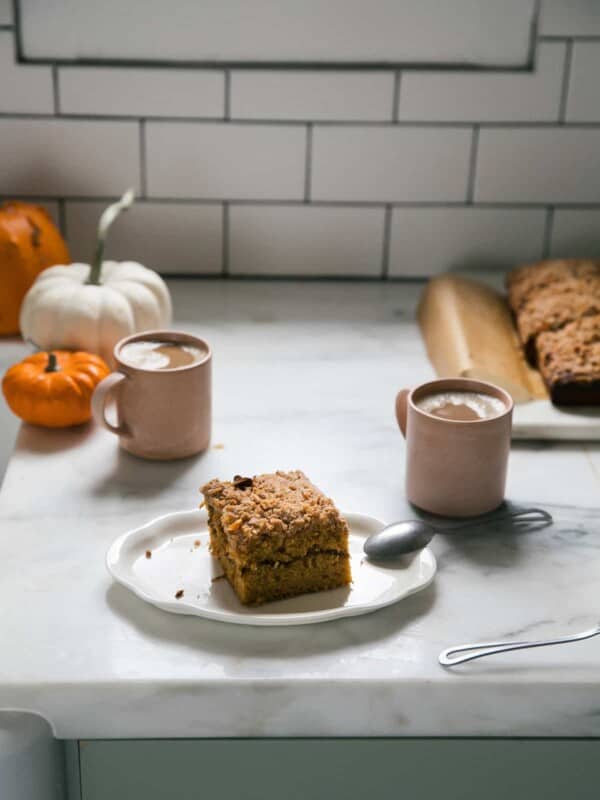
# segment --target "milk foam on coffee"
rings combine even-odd
[[[135,341],[128,343],[121,348],[119,356],[124,362],[131,366],[147,370],[167,370],[190,365],[199,362],[206,356],[206,352],[188,343],[167,341]]]
[[[438,417],[451,420],[468,421],[493,417],[500,415],[506,410],[505,404],[498,398],[484,393],[460,391],[448,391],[429,394],[418,400],[416,404],[419,409]]]

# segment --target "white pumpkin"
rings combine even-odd
[[[26,295],[21,308],[20,323],[22,336],[43,350],[66,349],[81,350],[97,354],[113,365],[113,350],[115,343],[125,336],[145,330],[166,328],[170,325],[172,313],[171,299],[166,284],[157,273],[135,262],[102,261],[106,233],[113,220],[133,202],[134,196],[130,189],[120,201],[106,209],[100,220],[95,258],[92,265],[77,263],[52,267],[42,271]]]

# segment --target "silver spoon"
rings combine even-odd
[[[467,527],[480,526],[488,522],[492,523],[504,519],[517,519],[529,517],[533,520],[539,519],[552,523],[552,518],[549,513],[537,508],[525,508],[527,509],[508,510],[501,514],[495,514],[489,518],[483,517],[469,520],[451,527],[437,528],[422,520],[410,520],[391,523],[365,541],[363,549],[368,558],[374,561],[383,561],[394,560],[403,555],[422,549],[427,546],[436,533],[445,533],[450,531],[461,530]]]
[[[497,642],[470,644],[451,647],[441,652],[438,658],[440,664],[445,667],[450,667],[473,660],[500,653],[523,649],[549,646],[589,639],[600,634],[600,625],[592,629],[576,634],[553,639],[518,642]],[[465,653],[467,655],[459,655]]]

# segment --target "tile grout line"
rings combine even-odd
[[[224,69],[224,121],[231,121],[231,69]]]
[[[539,49],[538,46],[541,15],[541,0],[534,0],[533,13],[529,33],[528,62],[528,68],[533,72],[536,68],[536,63],[538,56]]]
[[[24,62],[23,32],[22,15],[19,0],[9,0],[12,4],[12,23],[14,27],[14,31],[13,35],[14,39],[14,51],[16,58],[16,64]]]
[[[400,94],[402,74],[401,70],[396,70],[394,77],[393,93],[392,104],[392,122],[398,122],[399,118],[399,112]]]
[[[306,132],[306,143],[305,166],[304,195],[304,203],[309,203],[311,198],[312,166],[312,155],[313,133],[313,124],[311,123],[307,125]]]
[[[68,238],[67,224],[66,219],[66,202],[64,198],[59,198],[57,202],[58,204],[58,209],[59,227],[62,235],[65,240]]]
[[[80,797],[76,800],[83,800],[84,795],[83,792],[82,764],[81,751],[81,741],[77,739],[77,752],[78,774],[78,778]]]
[[[222,219],[222,271],[221,273],[223,277],[229,277],[229,218],[230,206],[228,202],[223,202]]]
[[[554,216],[555,209],[554,206],[548,206],[544,230],[543,243],[542,258],[546,260],[549,256],[551,248],[551,242],[553,230]]]
[[[475,63],[471,60],[467,61],[433,61],[429,60],[395,61],[353,61],[273,60],[256,60],[172,59],[125,58],[111,57],[68,57],[32,56],[24,57],[20,55],[19,62],[36,66],[48,66],[55,63],[60,67],[86,67],[183,70],[198,69],[217,71],[230,70],[302,70],[319,71],[332,73],[341,71],[382,73],[396,70],[427,71],[443,71],[457,73],[481,73],[485,74],[506,73],[531,73],[530,67],[522,64],[520,57],[517,63],[501,64]],[[565,34],[539,36],[539,40],[567,38]],[[574,35],[575,39],[600,39],[600,35],[582,36]],[[18,23],[2,26],[7,30],[13,30],[18,34]]]
[[[572,60],[573,58],[573,40],[568,40],[566,46],[566,51],[562,85],[559,109],[559,115],[558,120],[559,124],[565,124],[570,84]]]
[[[322,283],[326,282],[345,283],[368,283],[377,284],[382,282],[381,274],[371,275],[362,275],[316,274],[294,272],[289,274],[279,273],[274,274],[256,273],[235,273],[227,276],[227,280],[243,282],[259,282],[266,283],[274,281],[282,282],[299,281],[305,283]],[[222,279],[224,276],[220,273],[162,272],[161,275],[167,279],[197,280],[201,281]],[[430,277],[415,273],[411,273],[406,275],[398,275],[390,276],[389,281],[396,283],[418,280],[424,284]]]
[[[467,184],[467,194],[466,201],[467,205],[473,205],[474,201],[476,174],[476,167],[478,152],[480,125],[474,125],[473,129],[470,155],[469,162],[469,168]]]
[[[386,281],[389,276],[389,260],[390,252],[391,226],[392,206],[388,204],[385,208],[384,217],[383,233],[382,266],[380,279]]]
[[[146,119],[139,119],[139,155],[140,177],[140,197],[146,198],[147,192],[147,170],[146,147]]]
[[[482,129],[549,129],[561,127],[561,123],[556,120],[547,121],[499,120],[495,121],[463,120],[452,121],[441,119],[436,121],[428,120],[399,120],[394,123],[390,120],[384,121],[366,120],[319,120],[301,119],[238,118],[230,117],[226,120],[221,117],[181,117],[169,115],[144,115],[145,122],[170,123],[185,125],[222,125],[225,121],[241,126],[264,127],[302,128],[308,125],[323,127],[378,129],[407,128],[468,130],[475,125]],[[82,122],[113,122],[117,124],[139,122],[141,116],[131,115],[99,114],[79,114],[62,112],[60,116],[63,121]],[[0,119],[42,121],[51,121],[55,119],[54,113],[10,112],[0,112]],[[600,121],[576,121],[567,123],[569,128],[575,130],[593,129],[600,130]]]
[[[54,116],[60,116],[59,80],[58,69],[57,65],[53,65],[51,71],[52,80],[53,102]]]
[[[306,204],[303,198],[289,199],[276,198],[264,199],[235,198],[224,201],[223,197],[180,197],[154,195],[140,198],[141,204],[157,204],[219,206],[226,202],[230,205],[245,206],[269,206],[298,207]],[[388,205],[392,208],[439,208],[470,208],[466,201],[451,201],[381,200],[377,201],[365,200],[350,200],[332,199],[330,200],[311,200],[311,206],[315,207],[344,208],[385,209]],[[476,201],[471,205],[476,208],[526,210],[547,210],[548,202],[492,201]],[[600,211],[600,202],[595,203],[587,201],[563,201],[552,203],[555,210]],[[108,203],[119,198],[118,193],[110,195],[104,194],[94,196],[70,195],[64,200],[81,203]],[[14,199],[56,202],[61,198],[57,195],[50,195],[38,192],[22,193],[10,193]]]
[[[560,41],[565,42],[573,41],[576,42],[581,41],[600,42],[600,34],[593,35],[580,35],[557,34],[553,35],[542,35],[538,37],[538,41],[543,42],[549,41],[554,42]]]

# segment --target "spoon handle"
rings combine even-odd
[[[446,528],[440,529],[438,532],[444,533],[462,529],[467,527],[480,526],[486,523],[494,523],[506,519],[524,519],[533,522],[537,520],[544,521],[550,524],[553,520],[550,513],[542,509],[534,507],[508,510],[498,513],[492,512],[488,518],[475,518]]]
[[[495,642],[468,644],[451,647],[441,652],[438,659],[440,664],[445,667],[450,667],[473,660],[500,653],[523,649],[551,646],[588,639],[600,634],[600,626],[580,633],[553,639],[518,642]]]

